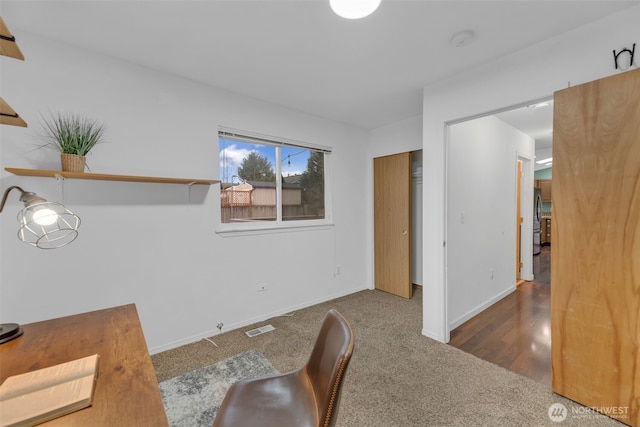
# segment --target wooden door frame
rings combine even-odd
[[[522,169],[523,175],[522,179],[521,200],[521,215],[523,219],[523,232],[521,236],[521,241],[520,252],[523,265],[520,272],[521,279],[527,281],[534,280],[533,271],[533,200],[533,195],[534,175],[533,170],[534,158],[530,156],[518,153],[516,159],[522,161]]]
[[[522,194],[523,168],[523,163],[519,158],[516,162],[517,167],[516,168],[516,272],[515,277],[517,286],[522,283],[521,274],[521,270],[523,266],[521,249],[522,251],[522,239],[524,218],[522,216]]]

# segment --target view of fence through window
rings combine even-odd
[[[232,223],[266,221],[316,220],[325,218],[325,193],[324,189],[325,175],[325,151],[297,145],[290,145],[278,142],[220,132],[219,139],[221,194],[221,215],[222,223]]]

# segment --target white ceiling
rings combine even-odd
[[[535,139],[535,151],[536,161],[547,159],[552,157],[553,127],[553,99],[550,100],[520,107],[499,113],[494,115],[498,118]],[[534,163],[535,170],[544,169],[550,167],[546,164],[542,164]]]
[[[361,20],[346,20],[333,14],[327,0],[181,0],[95,1],[45,0],[41,1],[0,0],[0,13],[19,41],[21,30],[92,50],[321,117],[369,129],[422,114],[422,87],[640,3],[640,0],[534,1],[519,0],[481,1],[384,0],[375,14]],[[474,31],[476,42],[464,47],[451,47],[450,38],[462,30]]]

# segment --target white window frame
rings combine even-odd
[[[276,178],[276,201],[277,219],[273,221],[236,223],[222,223],[221,216],[218,217],[218,222],[215,233],[226,237],[237,235],[261,234],[322,229],[334,227],[333,218],[331,183],[331,147],[314,144],[242,130],[227,127],[219,126],[217,140],[218,148],[217,152],[219,157],[220,149],[219,141],[221,137],[226,137],[244,142],[275,146],[276,152],[275,172]],[[284,146],[324,152],[324,187],[325,215],[323,219],[307,220],[293,220],[283,221],[282,216],[282,190],[281,179],[277,179],[282,175],[282,168],[281,149]],[[218,197],[217,205],[218,213],[221,211],[220,198]]]

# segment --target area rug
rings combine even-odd
[[[216,413],[229,387],[238,380],[277,374],[278,372],[260,351],[253,349],[216,363],[187,373],[162,382],[159,385],[168,420],[171,427],[211,427]]]

